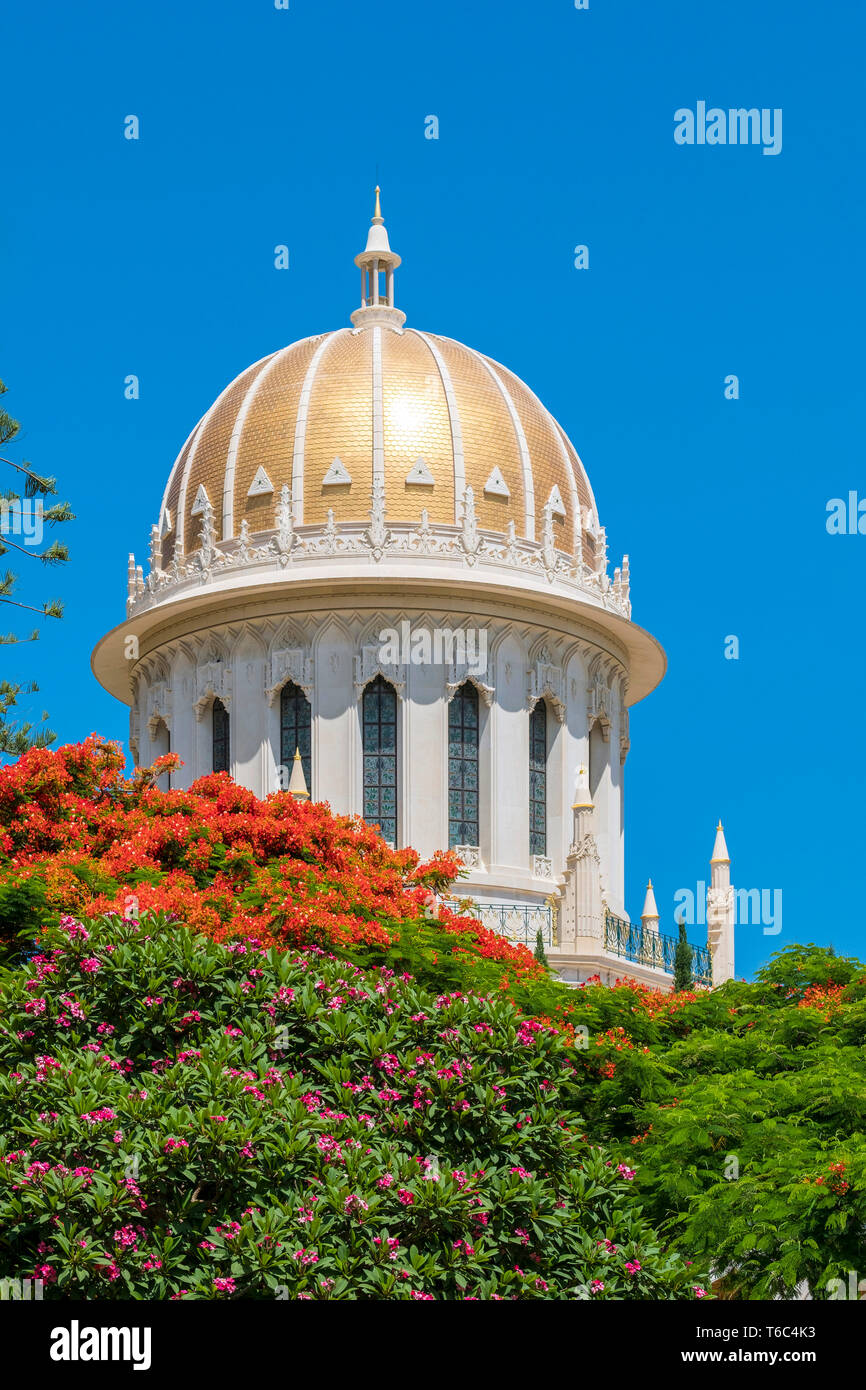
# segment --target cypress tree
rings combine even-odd
[[[681,920],[679,924],[679,936],[674,959],[674,973],[673,992],[691,991],[694,987],[693,972],[693,951],[687,939],[685,922]]]

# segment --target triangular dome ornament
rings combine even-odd
[[[271,481],[263,466],[259,466],[254,476],[246,496],[250,497],[264,495],[273,493],[274,489]]]
[[[405,480],[407,485],[435,486],[435,481],[431,472],[424,458],[419,456],[414,463],[408,473]]]
[[[200,484],[196,493],[194,501],[191,510],[191,516],[199,515],[203,513],[210,500],[203,484]]]
[[[173,528],[173,524],[171,511],[165,507],[161,521],[159,532],[160,539],[164,538],[170,533]]]
[[[484,486],[484,494],[505,497],[510,497],[510,492],[506,482],[498,465],[496,465],[491,472]]]
[[[552,516],[566,517],[566,511],[558,485],[554,484],[548,499],[548,505]]]
[[[342,460],[337,456],[333,461],[323,479],[322,485],[326,486],[351,484],[351,476]]]

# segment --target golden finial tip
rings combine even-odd
[[[382,218],[380,202],[380,187],[377,183],[375,190],[375,207],[373,221],[382,221]]]
[[[719,831],[723,830],[723,826],[721,820],[722,819],[720,819],[716,828],[718,832]]]

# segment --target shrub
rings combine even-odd
[[[47,1297],[125,1298],[236,1297],[443,1299],[696,1298],[704,1289],[681,1257],[666,1253],[632,1201],[634,1170],[587,1144],[572,1109],[575,1063],[563,1039],[545,1024],[525,1019],[505,999],[432,994],[387,970],[365,972],[318,949],[289,953],[248,941],[222,945],[154,915],[137,923],[110,916],[83,924],[66,915],[41,935],[37,956],[5,973],[0,990],[0,1159],[0,1278],[42,1277]]]

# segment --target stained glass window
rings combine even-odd
[[[395,689],[379,675],[366,687],[362,699],[363,759],[363,818],[369,824],[378,824],[384,839],[397,845],[397,703]]]
[[[221,700],[217,698],[213,700],[212,711],[212,763],[214,772],[230,772],[230,726],[229,715]]]
[[[478,692],[470,682],[466,682],[456,692],[449,705],[448,760],[449,845],[479,845],[478,760],[479,722]]]
[[[300,751],[302,764],[308,792],[312,795],[311,766],[311,706],[302,689],[291,681],[282,687],[280,699],[280,764],[287,769],[290,777],[296,749]]]
[[[535,706],[530,716],[529,741],[529,808],[530,830],[530,855],[546,855],[546,807],[547,711],[545,702],[541,699]]]

